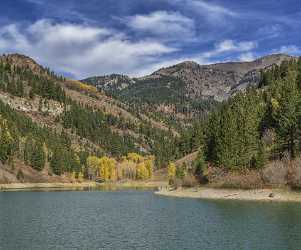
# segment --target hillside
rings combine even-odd
[[[34,60],[23,55],[14,54],[0,56],[0,117],[1,125],[0,134],[2,141],[0,147],[0,155],[2,164],[0,176],[3,182],[16,179],[17,175],[24,181],[41,181],[46,180],[55,182],[59,179],[50,176],[61,176],[69,173],[63,181],[70,181],[71,174],[84,174],[87,157],[91,155],[101,156],[105,155],[119,159],[128,154],[134,152],[144,155],[155,155],[156,168],[162,167],[165,162],[185,154],[187,152],[176,152],[177,144],[182,143],[181,135],[166,124],[154,120],[147,115],[131,111],[128,105],[97,91],[96,88],[74,80],[66,79],[37,64]],[[30,152],[27,159],[26,149]],[[32,167],[32,171],[28,171],[28,167]]]
[[[208,65],[202,65],[192,62],[185,62],[166,68],[161,69],[155,72],[146,78],[160,78],[164,76],[172,76],[182,80],[185,84],[185,88],[186,92],[185,95],[193,99],[200,98],[206,99],[208,98],[212,98],[218,101],[225,100],[238,89],[244,89],[250,85],[256,86],[260,80],[260,72],[269,68],[273,65],[279,65],[284,61],[292,59],[293,57],[283,54],[275,54],[260,58],[252,62],[231,62]]]
[[[166,122],[173,126],[180,122],[182,126],[195,117],[202,117],[215,107],[218,103],[227,99],[239,91],[245,90],[249,86],[257,86],[261,78],[261,71],[265,71],[274,65],[279,65],[284,61],[294,58],[283,54],[276,54],[263,57],[251,62],[232,62],[207,65],[200,65],[191,61],[184,62],[170,67],[159,69],[150,75],[138,78],[131,78],[127,76],[115,75],[86,78],[82,81],[97,87],[100,90],[122,101],[122,102],[131,104],[132,109],[151,113],[154,119]]]
[[[202,180],[216,178],[232,171],[247,169],[259,180],[273,178],[274,168],[261,174],[255,169],[264,169],[266,165],[288,156],[293,160],[299,156],[300,146],[299,86],[300,76],[300,62],[294,58],[282,55],[273,55],[248,63],[232,63],[201,66],[191,62],[187,62],[168,68],[160,70],[145,78],[131,79],[125,76],[113,75],[117,80],[105,85],[116,84],[115,89],[119,94],[100,91],[94,86],[78,81],[64,78],[41,66],[31,59],[22,55],[14,54],[0,57],[0,71],[1,75],[0,88],[0,159],[1,163],[0,182],[28,181],[69,182],[75,179],[100,177],[110,181],[125,178],[143,180],[152,176],[153,170],[160,169],[159,176],[167,172],[163,168],[171,162],[175,162],[177,176],[181,178],[193,178],[193,175],[202,176]],[[202,72],[204,68],[219,72],[226,72],[244,77],[251,74],[258,74],[256,80],[245,84],[247,77],[231,91],[230,98],[219,104],[200,98],[192,102],[192,97],[184,96],[188,83],[187,76]],[[194,106],[195,112],[186,108],[193,104],[206,104],[207,106]],[[297,169],[290,169],[294,174]],[[108,76],[101,80],[106,81]]]

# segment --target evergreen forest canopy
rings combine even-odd
[[[229,169],[254,168],[262,168],[268,160],[280,159],[287,155],[292,159],[299,155],[301,150],[301,59],[282,62],[280,66],[275,65],[270,69],[262,73],[262,78],[258,88],[250,88],[244,93],[239,93],[224,103],[215,111],[210,114],[203,136],[203,143],[201,157],[216,166],[220,166]]]

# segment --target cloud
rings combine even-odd
[[[91,27],[83,25],[66,23],[62,24],[55,24],[48,20],[41,20],[28,27],[28,32],[36,38],[45,42],[54,44],[57,43],[64,43],[68,44],[71,43],[75,43],[79,44],[84,43],[108,36],[112,35],[111,31],[107,29],[101,28]]]
[[[292,55],[294,55],[301,54],[301,49],[295,45],[289,45],[285,46],[280,46],[282,47],[278,50],[274,51],[274,52],[287,54]]]
[[[157,61],[159,57],[176,51],[176,49],[157,41],[142,39],[138,41],[132,41],[123,33],[113,30],[80,24],[68,23],[55,23],[49,20],[43,19],[25,27],[15,24],[13,24],[0,28],[0,53],[5,53],[16,52],[25,54],[34,58],[40,63],[60,72],[67,72],[78,78],[82,78],[93,75],[106,74],[114,72],[128,74],[134,74],[151,64]]]
[[[25,0],[28,2],[34,4],[41,5],[44,3],[40,0]]]
[[[278,24],[274,24],[270,25],[264,25],[264,26],[259,28],[256,33],[258,37],[262,40],[265,39],[269,39],[278,37],[281,34],[282,30],[282,26]]]
[[[192,38],[195,34],[195,29],[193,20],[177,12],[157,11],[151,13],[147,15],[137,15],[126,18],[128,26],[132,29],[136,31],[148,33],[170,40],[176,39],[180,37],[183,41],[183,39]]]
[[[221,24],[223,23],[218,23],[223,20],[227,17],[234,17],[239,15],[234,11],[224,6],[207,1],[201,0],[170,0],[168,1],[172,4],[176,4],[181,6],[184,8],[188,8],[198,14],[204,17],[209,21],[214,23],[216,25]]]
[[[239,56],[239,61],[244,62],[250,62],[255,60],[256,59],[253,53],[251,52],[246,52],[248,53],[244,53]]]
[[[212,3],[207,2],[202,0],[192,0],[191,3],[194,7],[196,7],[200,8],[205,11],[210,15],[221,16],[221,15],[226,16],[235,16],[236,14],[235,12],[223,6]]]
[[[231,40],[225,40],[218,43],[216,43],[213,50],[206,51],[202,53],[195,55],[183,57],[176,58],[169,60],[162,60],[152,64],[147,67],[138,73],[140,75],[144,75],[159,69],[159,68],[166,67],[180,63],[184,61],[194,61],[202,65],[214,64],[215,63],[227,62],[228,60],[223,57],[223,55],[229,53],[231,54],[236,53],[240,53],[237,61],[251,61],[255,60],[255,56],[251,51],[257,47],[257,43],[253,41],[243,41],[239,42]]]
[[[203,52],[202,57],[207,58],[213,57],[222,54],[230,52],[243,52],[250,51],[256,48],[257,47],[257,43],[253,41],[246,41],[238,42],[231,40],[225,40],[221,42],[216,44],[215,45],[215,49],[204,53]]]

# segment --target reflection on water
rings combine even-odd
[[[91,186],[81,187],[53,187],[49,188],[47,187],[27,188],[18,189],[18,188],[14,189],[0,190],[2,192],[33,192],[31,191],[38,192],[55,192],[76,191],[120,191],[127,190],[148,191],[155,191],[158,189],[154,187],[132,186],[127,187],[125,186],[121,186],[114,184],[106,184],[104,185],[100,185],[95,187]]]

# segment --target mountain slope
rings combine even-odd
[[[5,135],[6,140],[10,141],[10,137],[13,133],[11,144],[7,144],[5,140],[0,141],[0,160],[4,166],[0,175],[5,179],[12,179],[10,174],[17,175],[19,170],[13,170],[9,162],[18,162],[17,166],[22,166],[22,176],[23,180],[39,180],[49,179],[50,175],[77,172],[82,168],[77,164],[86,164],[85,156],[92,155],[105,155],[119,159],[131,152],[135,152],[145,155],[154,155],[156,160],[156,167],[160,167],[167,162],[184,154],[176,150],[177,145],[180,141],[181,135],[172,128],[163,122],[152,119],[149,115],[133,111],[127,104],[101,93],[94,87],[75,80],[66,79],[37,64],[34,60],[23,55],[13,54],[0,56],[0,137]],[[28,147],[31,155],[39,152],[38,156],[31,156],[27,159],[23,150]],[[31,167],[36,171],[45,170],[45,176],[26,170]],[[15,145],[19,149],[9,150]],[[25,176],[29,172],[33,176]],[[34,161],[32,157],[39,157]],[[7,173],[6,168],[12,172]]]
[[[276,54],[263,57],[251,62],[232,62],[207,65],[200,65],[194,62],[188,61],[169,67],[160,69],[150,75],[138,78],[132,78],[125,76],[115,75],[87,78],[83,82],[90,84],[109,95],[126,103],[130,104],[131,109],[149,113],[156,121],[163,121],[175,127],[180,123],[182,127],[196,117],[201,117],[205,115],[220,102],[225,100],[239,91],[244,90],[249,86],[257,86],[261,77],[261,71],[265,71],[275,65],[279,65],[284,61],[295,58],[290,56],[282,54]]]
[[[273,65],[280,65],[283,61],[292,59],[293,57],[282,54],[276,54],[260,58],[252,62],[232,62],[209,65],[199,65],[193,62],[185,62],[166,68],[161,69],[155,72],[146,78],[157,79],[166,76],[172,76],[182,80],[186,84],[185,88],[187,96],[193,99],[200,98],[213,98],[219,101],[227,99],[237,88],[243,89],[248,86],[258,84],[260,77],[260,71],[267,69]],[[244,88],[240,86],[244,84]]]

